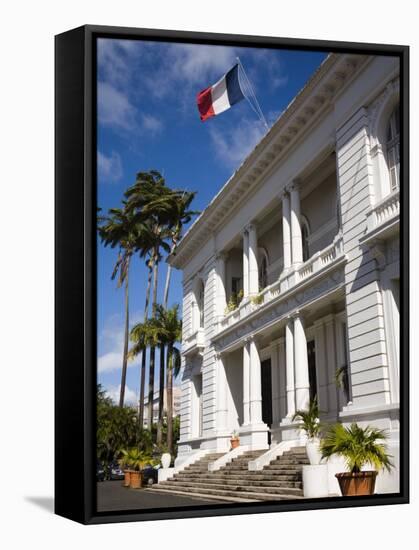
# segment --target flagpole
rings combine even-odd
[[[256,107],[252,104],[248,96],[244,93],[245,96],[250,105],[257,115],[268,131],[269,127],[265,117],[258,101],[252,85],[249,79],[242,63],[239,57],[236,58],[245,78],[246,82],[251,94],[254,101],[255,101]]]

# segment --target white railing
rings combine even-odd
[[[400,212],[400,191],[397,190],[376,204],[367,215],[367,228],[368,234],[387,222],[398,217]]]
[[[308,279],[335,262],[339,258],[343,257],[343,240],[342,235],[340,232],[330,245],[315,254],[308,260],[297,268],[281,275],[279,279],[261,291],[257,297],[253,299],[244,299],[237,309],[227,314],[220,322],[220,330],[223,330],[235,324],[240,320],[246,318],[249,314],[265,304],[269,303],[283,293],[291,289],[300,282]]]

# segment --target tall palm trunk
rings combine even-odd
[[[167,309],[169,293],[171,279],[172,265],[168,264],[165,283],[163,303],[164,308]],[[175,251],[179,237],[180,232],[178,230],[173,237],[170,253],[171,254]]]
[[[165,348],[164,344],[160,344],[160,367],[159,390],[159,415],[157,431],[157,444],[161,444],[162,440],[163,422],[164,396],[165,374]],[[172,267],[169,263],[167,267],[163,301],[163,307],[167,310]],[[173,253],[177,244],[178,237],[174,236],[170,253]],[[167,393],[167,403],[166,408],[167,420],[169,417],[168,406],[169,398]]]
[[[129,326],[129,260],[127,260],[127,263],[125,279],[125,324],[124,343],[123,358],[121,378],[120,392],[119,407],[123,408],[124,403],[126,380],[128,353]]]
[[[173,454],[173,344],[169,344],[167,352],[167,368],[166,372],[167,376],[167,438],[167,444],[169,452]]]
[[[143,427],[144,419],[144,405],[145,389],[146,367],[146,348],[141,353],[140,385],[139,406],[138,420],[138,424],[140,431]],[[150,266],[149,269],[147,285],[145,302],[144,315],[144,323],[148,317],[148,313],[150,297],[151,290],[152,276],[152,270]]]
[[[155,373],[155,347],[151,345],[150,352],[149,379],[148,402],[148,421],[150,433],[152,429],[153,413],[154,383]],[[155,250],[153,265],[153,291],[152,314],[152,318],[155,318],[157,299],[158,271],[158,250]]]
[[[159,380],[159,401],[158,418],[157,433],[157,437],[156,441],[157,445],[161,445],[163,436],[163,421],[164,401],[165,367],[165,357],[164,359],[165,348],[164,344],[160,344],[159,348],[160,352],[160,357]]]

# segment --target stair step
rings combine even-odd
[[[199,487],[205,489],[209,489],[224,490],[224,489],[237,491],[260,492],[265,492],[275,494],[281,494],[285,492],[292,494],[301,494],[302,492],[300,487],[277,486],[265,485],[261,485],[256,482],[252,484],[224,483],[215,483],[207,480],[207,482],[201,481],[185,481],[181,482],[177,481],[167,480],[158,485],[166,487],[181,487],[185,488],[190,487]]]
[[[273,500],[280,500],[299,499],[303,498],[301,489],[298,493],[294,493],[290,488],[289,492],[285,492],[281,494],[275,493],[277,494],[272,493],[252,491],[244,491],[246,490],[237,491],[221,489],[215,489],[213,488],[205,489],[205,493],[202,492],[202,488],[194,487],[179,487],[175,486],[171,488],[174,492],[179,491],[179,490],[187,493],[198,494],[196,493],[217,496],[226,496],[248,498],[255,500],[262,500],[266,501]],[[161,487],[160,484],[155,486],[153,490],[159,491],[160,490],[167,490],[169,488],[165,486]],[[295,488],[294,491],[298,491]]]
[[[213,480],[225,483],[231,480],[243,480],[243,482],[258,480],[277,482],[287,481],[288,482],[301,482],[301,476],[294,474],[275,474],[267,475],[260,470],[260,474],[258,474],[236,475],[226,476],[214,474],[180,476],[176,475],[169,479],[182,481],[191,480],[191,481],[198,480]]]
[[[177,485],[198,486],[222,487],[231,486],[237,487],[240,486],[245,489],[249,487],[288,488],[302,489],[302,482],[297,480],[265,480],[231,479],[224,480],[220,479],[187,479],[181,480],[173,478],[160,483],[164,485],[176,483]]]

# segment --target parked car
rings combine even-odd
[[[143,484],[146,485],[152,485],[158,482],[158,466],[157,468],[152,466],[151,464],[147,464],[145,468],[143,470]]]
[[[105,480],[105,471],[100,461],[97,461],[96,464],[96,481],[97,481],[101,482]]]
[[[118,462],[112,462],[109,464],[108,471],[108,479],[113,480],[120,480],[124,479],[124,472],[121,468]]]

